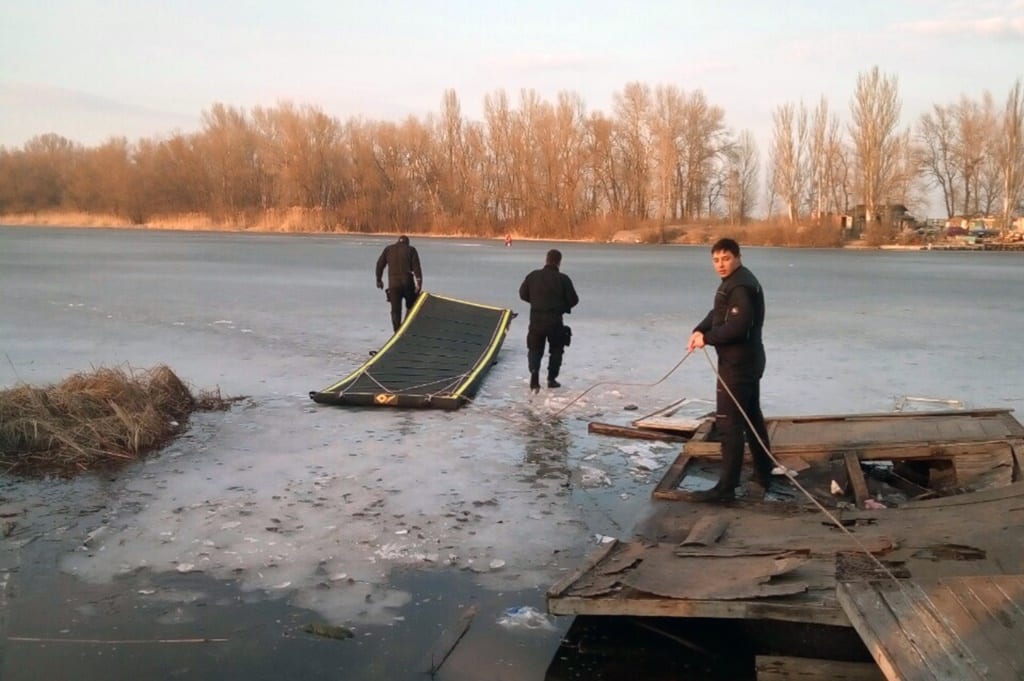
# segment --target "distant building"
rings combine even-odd
[[[906,206],[902,204],[886,204],[876,208],[876,213],[873,217],[875,222],[892,226],[898,229],[914,229],[917,225],[917,221],[910,213]],[[850,214],[852,221],[852,235],[856,238],[862,234],[866,226],[866,205],[858,204],[851,209]]]

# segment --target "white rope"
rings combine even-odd
[[[436,384],[444,382],[442,388],[432,393],[426,393],[429,399],[459,384],[468,375],[468,371],[463,373],[451,376],[443,377],[422,383],[403,387],[401,391],[408,391],[415,390]],[[395,392],[377,379],[374,375],[367,370],[363,370],[360,375],[365,376],[383,391],[392,394]],[[349,389],[358,381],[358,376],[347,385]],[[347,392],[347,388],[339,391],[339,396],[343,395]]]
[[[687,360],[693,351],[688,351],[665,375],[653,383],[606,382],[601,382],[593,384],[560,409],[552,414],[551,418],[558,417],[563,412],[595,388],[604,385],[624,386],[633,387],[654,387],[665,381],[670,376]]]
[[[763,440],[748,415],[727,384],[722,378],[705,347],[704,353],[712,370],[715,374],[719,384],[723,387],[738,409],[763,450],[776,467],[783,469],[785,477],[842,532],[848,536],[867,557],[891,579],[910,601],[910,596],[896,577],[853,533],[806,489],[796,479],[794,471],[790,470],[777,459]]]

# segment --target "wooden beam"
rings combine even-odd
[[[772,602],[767,599],[752,601],[690,600],[651,597],[635,598],[617,596],[612,598],[565,597],[548,599],[547,611],[554,615],[645,616],[658,617],[708,618],[729,619],[762,619],[850,627],[850,620],[838,605],[823,603],[794,603]]]
[[[891,412],[811,415],[789,416],[766,418],[766,423],[770,421],[790,421],[796,423],[829,420],[844,420],[848,421],[867,420],[872,420],[880,418],[892,418],[896,419],[905,418],[922,418],[941,417],[953,415],[958,416],[990,416],[1008,414],[1014,410],[1003,408],[987,408],[983,409],[922,411],[914,412]]]
[[[440,668],[463,637],[477,613],[477,607],[473,605],[465,609],[452,627],[444,631],[424,657],[420,665],[424,672],[433,677]]]
[[[885,677],[877,665],[871,662],[853,662],[795,657],[757,655],[754,660],[758,681],[814,681],[827,678],[831,681],[885,681]]]
[[[687,468],[692,458],[684,453],[680,453],[652,492],[652,497],[665,500],[681,500],[685,495],[678,488],[682,480],[685,476]]]
[[[960,633],[953,629],[949,620],[935,611],[923,589],[916,582],[909,581],[849,582],[837,584],[837,598],[881,670],[890,681],[929,681],[936,680],[977,681],[1007,677],[987,675],[985,661],[976,659]]]
[[[548,589],[547,594],[547,599],[557,598],[583,575],[589,571],[599,563],[604,560],[619,543],[617,539],[606,543],[597,550],[592,553],[580,564],[576,570],[566,576]]]
[[[589,422],[588,427],[588,433],[627,438],[671,442],[685,442],[687,438],[677,435],[655,430],[597,422]]]
[[[853,491],[856,504],[858,508],[864,508],[865,501],[870,497],[857,452],[851,451],[846,451],[843,455],[850,484]]]
[[[934,499],[907,502],[901,505],[900,509],[914,509],[948,507],[978,504],[1008,499],[1019,498],[1024,502],[1024,481],[1002,487],[975,492]]]

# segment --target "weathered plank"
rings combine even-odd
[[[613,550],[617,545],[619,541],[615,540],[604,544],[597,550],[591,553],[578,568],[564,577],[555,584],[550,587],[547,592],[547,598],[557,598],[562,594],[583,575],[590,571],[592,568],[602,562]]]
[[[837,591],[839,602],[885,676],[892,681],[979,681],[987,677],[979,672],[978,661],[953,629],[929,607],[927,599],[916,582],[887,580],[878,582],[852,582],[839,584]]]
[[[900,506],[900,510],[905,510],[948,507],[976,505],[1005,500],[1020,498],[1024,499],[1024,482],[1018,482],[1006,486],[953,496],[918,501],[908,502]]]
[[[857,453],[853,451],[848,451],[843,454],[849,481],[853,491],[856,504],[858,508],[863,508],[865,500],[870,497]]]
[[[452,627],[445,630],[426,653],[420,665],[424,672],[432,676],[437,672],[466,633],[477,613],[477,607],[473,605],[466,608]]]
[[[932,607],[938,611],[959,634],[974,653],[988,678],[1003,678],[1024,679],[1024,656],[1017,652],[1021,644],[1021,633],[1024,628],[1019,604],[1024,596],[1024,577],[1018,575],[1006,578],[977,577],[944,579],[925,590]],[[993,617],[999,620],[1000,627],[991,621]]]
[[[597,422],[589,422],[587,431],[592,434],[597,434],[627,438],[669,442],[685,442],[687,438],[678,435],[655,430]]]
[[[684,497],[683,493],[678,489],[680,483],[685,476],[687,467],[693,458],[681,452],[667,470],[651,494],[656,498],[668,500],[677,500]]]
[[[659,547],[649,551],[633,569],[622,575],[622,583],[638,591],[667,598],[695,600],[704,599],[736,600],[786,595],[807,592],[807,584],[796,575],[787,580],[777,578],[797,570],[807,562],[806,556],[784,553],[773,556],[707,557],[677,557],[670,547]]]
[[[709,546],[714,544],[721,537],[728,525],[728,519],[719,514],[708,514],[702,516],[690,531],[687,537],[682,543],[683,546]]]
[[[755,601],[693,600],[659,598],[638,594],[634,596],[618,595],[614,598],[596,599],[568,597],[549,600],[547,606],[548,613],[559,615],[627,616],[772,620],[849,627],[851,622],[841,608],[823,598],[817,601],[792,602],[763,600]]]
[[[851,662],[795,657],[759,655],[755,657],[756,681],[818,681],[826,679],[830,681],[885,681],[885,677],[876,664],[864,662]]]

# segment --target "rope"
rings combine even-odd
[[[776,458],[755,428],[750,418],[729,387],[727,383],[723,380],[705,347],[704,352],[706,358],[719,383],[734,402],[749,427],[749,432],[753,433],[761,447],[775,466],[783,470],[786,478],[824,515],[842,532],[848,536],[854,543],[886,576],[890,578],[911,602],[910,596],[896,577],[853,533],[806,489],[796,480],[795,473],[789,469]]]
[[[665,381],[670,376],[690,357],[693,351],[688,351],[668,372],[654,383],[605,382],[601,382],[593,384],[561,408],[552,414],[550,418],[556,418],[592,390],[603,385],[607,385],[637,387],[654,387]]]
[[[403,390],[414,390],[441,383],[443,383],[442,387],[434,392],[428,393],[428,398],[435,396],[456,385],[468,375],[468,371],[460,374],[440,378],[419,384],[404,387]],[[378,380],[368,370],[364,370],[360,373],[365,376],[383,391],[390,393],[394,392]],[[358,380],[357,378],[349,383],[347,387],[352,387]],[[345,394],[347,388],[340,390],[339,395]]]

